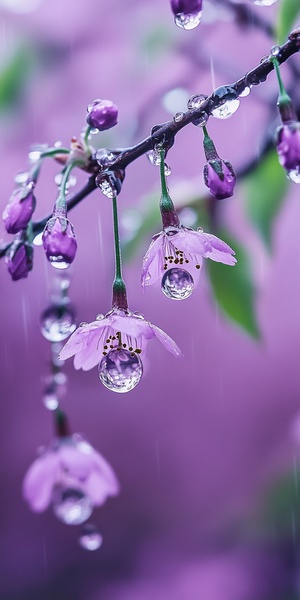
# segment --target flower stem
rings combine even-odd
[[[165,150],[161,147],[160,154],[160,170],[161,188],[160,209],[162,220],[164,230],[169,227],[180,227],[180,222],[177,214],[172,200],[169,194],[167,185],[166,181],[165,170]]]
[[[59,186],[59,193],[55,206],[55,210],[58,210],[60,212],[64,212],[66,215],[67,209],[67,204],[66,197],[67,189],[67,185],[70,174],[72,170],[76,165],[75,161],[66,165],[62,172],[62,178],[61,182]]]
[[[54,411],[55,421],[55,428],[57,436],[61,438],[62,437],[69,437],[70,433],[69,429],[68,422],[66,415],[60,408],[58,408]]]
[[[213,160],[218,160],[219,158],[213,141],[209,135],[206,126],[202,127],[204,137],[203,144],[206,160],[209,162]]]
[[[275,56],[271,57],[271,61],[273,64],[277,77],[279,87],[279,91],[278,104],[284,104],[291,103],[291,99],[289,95],[287,93],[284,86],[281,75],[279,66],[279,62]]]
[[[118,216],[117,198],[115,195],[112,199],[113,211],[114,242],[115,248],[115,278],[113,284],[113,294],[112,303],[113,307],[119,308],[125,310],[129,309],[128,308],[126,289],[126,286],[122,276],[122,263],[120,243],[119,233]]]

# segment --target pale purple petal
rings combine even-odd
[[[60,464],[62,471],[66,471],[71,476],[80,481],[84,481],[88,479],[94,467],[92,455],[81,452],[78,448],[74,443],[62,442],[58,451]]]
[[[107,483],[97,471],[93,471],[87,481],[82,486],[83,490],[89,497],[93,505],[99,506],[105,503],[108,496],[117,495],[111,492],[111,490]]]
[[[97,365],[100,361],[102,356],[103,348],[103,342],[102,344],[104,330],[101,331],[97,330],[92,332],[87,340],[87,343],[83,349],[75,354],[74,359],[74,368],[77,370],[81,368],[86,371],[91,369]]]
[[[162,330],[156,326],[152,324],[151,323],[151,328],[153,332],[158,339],[167,350],[177,357],[181,357],[182,356],[182,352],[181,351],[173,339],[167,334]]]
[[[52,490],[59,473],[59,459],[56,453],[49,452],[34,461],[27,472],[23,482],[23,497],[29,504],[32,510],[37,512],[41,512],[45,510],[51,502],[52,494]]]
[[[154,337],[151,327],[148,321],[143,318],[135,316],[127,315],[126,314],[122,315],[114,314],[112,321],[112,326],[115,331],[119,331],[124,334],[132,337],[136,339],[143,337],[146,339],[150,339]]]
[[[232,266],[237,262],[234,256],[235,252],[230,246],[216,236],[202,232],[201,234],[205,240],[206,250],[204,257],[209,258],[214,261],[223,263]]]
[[[160,281],[164,262],[164,246],[166,233],[162,232],[154,239],[153,239],[143,259],[142,271],[141,276],[141,283],[143,287],[148,285],[153,284],[157,281]]]
[[[202,232],[191,230],[186,229],[182,229],[176,234],[172,240],[172,242],[176,247],[184,252],[184,254],[204,255],[206,251],[205,242],[202,236]]]

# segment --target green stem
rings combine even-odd
[[[112,199],[113,213],[114,242],[115,250],[115,278],[113,284],[113,296],[112,303],[114,307],[126,310],[128,309],[127,297],[126,292],[126,286],[122,276],[122,263],[120,243],[119,233],[118,216],[117,198],[115,195]]]
[[[172,200],[169,194],[167,185],[166,181],[165,170],[165,150],[161,147],[160,154],[160,168],[161,190],[162,191],[160,201],[160,210],[164,229],[171,227],[175,227],[176,228],[180,227],[180,222],[177,214]]]
[[[279,91],[278,104],[288,103],[292,102],[290,97],[287,93],[284,86],[281,75],[279,65],[279,63],[276,57],[271,57],[271,61],[273,64],[277,77],[279,87]]]
[[[86,149],[90,149],[89,138],[92,128],[88,125],[87,125],[83,138],[83,142]]]
[[[54,156],[61,154],[70,154],[70,150],[66,148],[61,147],[59,148],[51,148],[41,153],[41,158],[51,157]]]
[[[70,431],[68,425],[68,421],[65,413],[59,408],[57,408],[54,412],[55,423],[55,427],[56,433],[59,438],[64,437],[69,437],[70,435]]]
[[[62,180],[59,187],[59,193],[55,206],[56,209],[61,209],[66,211],[67,207],[66,197],[67,189],[67,185],[70,174],[72,170],[76,165],[77,164],[74,160],[74,162],[71,162],[63,169],[62,174]]]

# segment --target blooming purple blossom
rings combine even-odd
[[[295,182],[300,183],[300,123],[296,121],[284,124],[277,128],[275,135],[275,141],[280,164],[285,168],[289,177]]]
[[[110,100],[104,100],[96,99],[88,108],[88,114],[86,120],[89,126],[100,131],[106,130],[113,127],[117,124],[118,114],[118,110],[117,106],[113,104]]]
[[[236,182],[236,177],[232,165],[227,161],[218,159],[207,162],[209,163],[204,166],[204,180],[205,184],[210,190],[211,194],[215,196],[216,199],[220,200],[232,196]]]
[[[76,435],[55,439],[47,449],[31,465],[25,476],[23,484],[23,496],[33,511],[40,512],[46,510],[48,506],[52,504],[54,512],[59,519],[68,524],[78,524],[88,519],[94,506],[99,506],[105,503],[106,499],[119,493],[119,484],[116,476],[112,468],[102,455],[80,436]]]
[[[57,215],[54,215],[46,224],[43,234],[43,244],[46,255],[48,259],[54,267],[61,269],[67,268],[74,260],[77,248],[77,243],[73,226],[66,217]]]
[[[20,238],[15,240],[11,246],[7,255],[6,260],[7,267],[13,281],[16,281],[20,279],[25,278],[28,276],[29,271],[31,271],[33,266],[33,247],[28,243]]]
[[[5,227],[8,233],[15,234],[26,228],[29,222],[30,221],[36,205],[36,201],[33,192],[34,185],[32,183],[18,188],[14,191],[6,207],[5,208],[2,216]]]
[[[169,297],[173,299],[183,299],[189,296],[199,281],[201,267],[203,262],[203,258],[209,258],[214,261],[233,266],[236,262],[232,248],[219,238],[200,229],[197,231],[182,226],[165,230],[154,236],[149,248],[144,256],[142,269],[141,282],[144,288],[157,282],[162,283],[162,290]]]
[[[177,357],[181,356],[181,352],[172,338],[159,328],[148,321],[139,313],[135,313],[117,308],[114,308],[105,315],[100,314],[94,322],[81,324],[71,336],[61,351],[59,356],[62,361],[74,356],[74,365],[75,369],[89,370],[96,366],[103,357],[107,356],[110,352],[123,351],[123,349],[133,355],[139,355],[146,350],[148,340],[156,337],[163,345],[167,350]]]

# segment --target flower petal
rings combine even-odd
[[[81,481],[86,481],[90,475],[93,469],[93,459],[91,455],[86,453],[81,452],[77,445],[73,443],[66,442],[62,442],[58,451],[60,465],[62,472],[66,471],[72,477]]]
[[[42,512],[47,508],[51,501],[53,487],[57,479],[59,472],[59,459],[57,453],[50,452],[35,460],[27,472],[23,482],[23,497],[29,504],[32,510],[38,512]]]
[[[166,234],[162,232],[156,236],[152,240],[150,245],[143,259],[142,271],[141,276],[141,283],[144,289],[148,285],[155,284],[159,279],[160,281],[163,268],[164,252],[163,248]]]
[[[182,352],[181,351],[173,339],[167,334],[162,330],[156,326],[152,324],[150,324],[152,330],[154,334],[166,349],[170,352],[175,356],[177,357],[181,357],[182,356]]]
[[[106,499],[110,496],[117,495],[114,493],[112,493],[111,489],[107,484],[107,483],[97,471],[93,471],[87,481],[82,486],[83,490],[89,497],[93,505],[99,506],[105,503]]]
[[[214,235],[202,232],[201,236],[202,235],[205,241],[206,249],[204,256],[205,258],[209,258],[214,261],[223,263],[232,266],[237,262],[234,256],[235,252],[230,246],[220,239]]]

